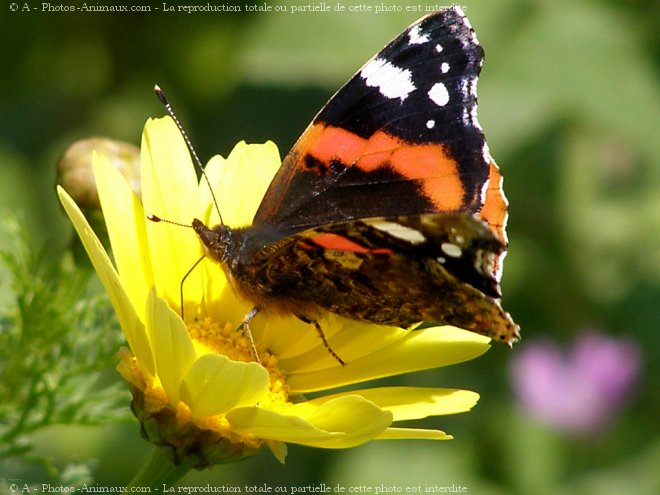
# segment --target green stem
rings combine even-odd
[[[174,484],[182,478],[191,468],[184,465],[175,465],[166,457],[162,448],[154,447],[142,466],[132,479],[127,488],[127,492],[130,492],[132,487],[148,487],[162,491],[163,483],[169,486]]]

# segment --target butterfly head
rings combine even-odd
[[[207,256],[213,260],[225,264],[229,256],[229,249],[232,243],[233,232],[231,228],[224,225],[219,225],[212,229],[208,227],[200,220],[194,219],[191,225],[201,241]]]

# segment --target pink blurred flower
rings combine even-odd
[[[579,336],[571,349],[564,354],[556,343],[549,340],[540,340],[526,345],[513,360],[511,368],[513,386],[521,404],[528,413],[543,422],[571,434],[586,435],[597,433],[605,430],[631,394],[639,374],[641,360],[638,348],[631,340],[612,338],[598,332],[584,332]]]

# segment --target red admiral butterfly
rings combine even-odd
[[[375,56],[326,104],[285,158],[249,227],[233,229],[223,224],[210,229],[197,219],[192,224],[205,248],[207,256],[221,263],[236,291],[255,305],[245,319],[246,324],[259,312],[291,314],[321,330],[316,320],[324,310],[350,319],[407,328],[424,320],[453,325],[511,344],[519,338],[518,327],[500,305],[500,274],[507,247],[505,228],[507,209],[500,172],[491,156],[477,117],[476,85],[484,54],[466,17],[458,6],[429,14],[412,25]]]

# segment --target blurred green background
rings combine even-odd
[[[284,467],[265,451],[247,462],[187,475],[184,485],[265,483],[290,486],[314,483],[385,486],[464,485],[474,494],[544,493],[653,495],[660,492],[660,358],[660,107],[658,41],[659,3],[640,0],[555,0],[464,0],[463,5],[487,55],[479,86],[479,117],[503,174],[510,204],[509,249],[503,283],[504,305],[522,327],[523,341],[512,350],[497,345],[481,359],[454,367],[397,379],[397,383],[465,388],[479,391],[482,400],[470,414],[430,420],[427,425],[453,433],[454,442],[376,442],[348,451],[316,451],[291,445]],[[165,113],[151,91],[156,82],[166,91],[204,162],[213,154],[227,154],[235,142],[275,140],[283,155],[321,106],[369,57],[420,15],[404,9],[417,3],[391,0],[382,3],[403,7],[401,13],[167,13],[160,11],[118,14],[41,12],[41,3],[19,3],[17,12],[0,5],[0,216],[21,215],[35,245],[66,246],[72,231],[54,195],[55,161],[68,144],[82,137],[105,136],[138,144],[145,119]],[[537,421],[517,404],[510,379],[510,361],[538,336],[569,345],[575,336],[589,329],[633,340],[641,350],[642,373],[617,417],[597,435],[575,436]],[[149,450],[133,420],[91,427],[59,426],[39,430],[32,439],[39,454],[51,455],[59,470],[71,462],[88,463],[97,484],[125,485]],[[0,478],[47,484],[50,475],[41,466],[7,458],[0,463]],[[0,272],[0,305],[14,304],[7,274]],[[12,241],[3,232],[0,249],[8,249]],[[367,0],[361,4],[377,7],[381,2]]]

